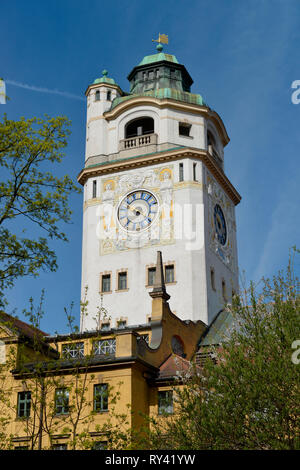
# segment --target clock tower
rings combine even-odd
[[[81,331],[98,328],[121,327],[148,323],[151,313],[151,299],[149,295],[155,282],[156,251],[162,251],[166,286],[170,299],[169,304],[173,313],[183,320],[201,320],[208,325],[238,289],[238,272],[235,207],[240,201],[240,196],[227,177],[224,168],[224,149],[230,140],[219,115],[204,102],[202,96],[191,91],[193,80],[186,69],[175,56],[164,52],[163,47],[159,42],[156,53],[144,57],[128,76],[130,92],[123,91],[105,70],[86,90],[87,104],[86,149],[85,165],[77,178],[84,188],[82,268],[82,299],[87,300],[86,311],[81,318]],[[99,308],[107,314],[99,326]]]

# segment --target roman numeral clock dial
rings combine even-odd
[[[118,221],[123,228],[129,231],[138,232],[147,228],[152,224],[158,212],[158,202],[155,196],[148,191],[142,190],[137,190],[124,197],[119,206],[118,211]]]

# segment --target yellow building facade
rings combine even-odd
[[[1,362],[1,388],[4,393],[0,400],[2,423],[2,447],[16,449],[55,449],[59,450],[86,449],[107,449],[130,448],[132,435],[142,433],[144,426],[148,426],[147,418],[173,414],[172,388],[176,374],[186,368],[196,352],[198,343],[206,328],[203,322],[182,321],[170,311],[163,275],[161,253],[158,253],[156,282],[151,293],[152,301],[152,314],[150,324],[138,327],[50,336],[8,315],[2,314],[0,328]]]

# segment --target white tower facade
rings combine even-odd
[[[235,209],[241,198],[224,173],[224,148],[230,140],[220,116],[205,104],[201,96],[190,91],[193,81],[183,65],[179,64],[175,56],[164,53],[160,44],[157,53],[146,57],[129,73],[130,93],[124,92],[106,73],[87,88],[87,128],[85,165],[78,178],[84,189],[82,267],[82,298],[88,301],[86,312],[81,319],[81,330],[143,324],[148,323],[151,310],[151,299],[148,294],[152,289],[155,273],[156,251],[162,251],[167,291],[171,297],[169,304],[173,312],[184,320],[201,320],[208,325],[238,289],[238,272]],[[104,308],[108,315],[101,325],[97,324],[99,307]]]

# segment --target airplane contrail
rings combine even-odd
[[[5,80],[5,83],[9,85],[15,86],[33,91],[44,93],[53,94],[59,95],[67,98],[81,100],[81,101],[85,101],[84,97],[67,92],[54,89],[50,89],[43,87],[39,87],[31,85],[26,84],[12,80]]]

